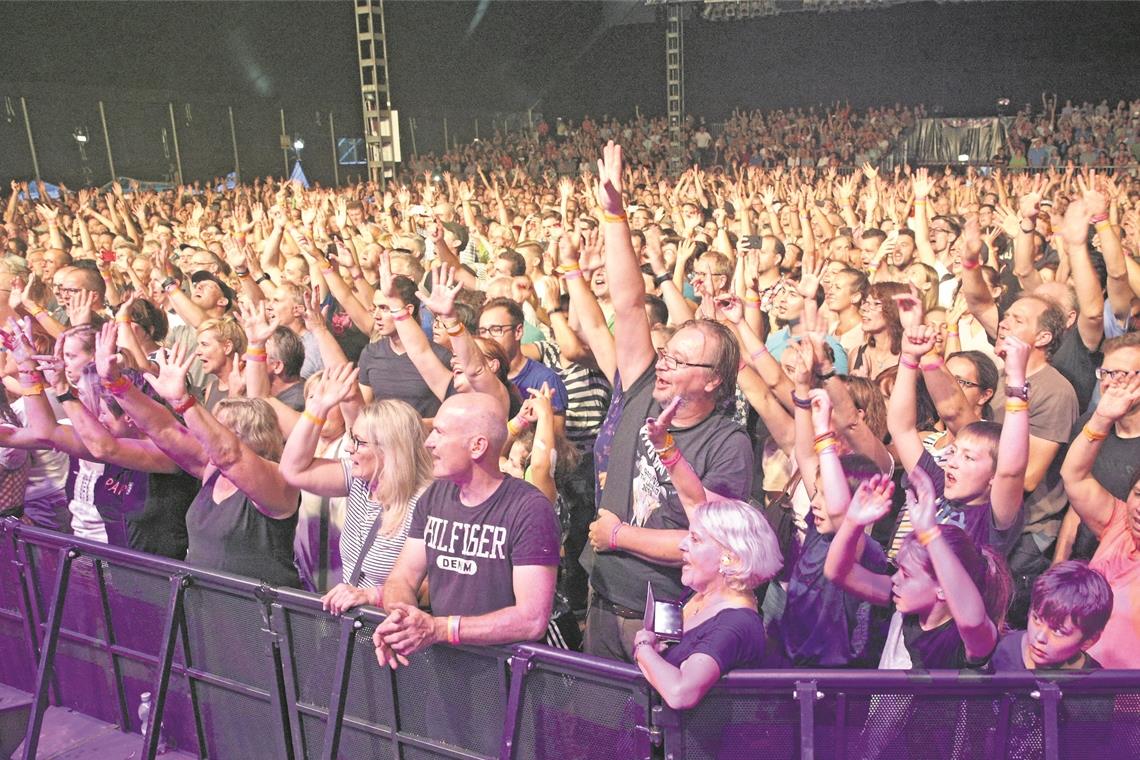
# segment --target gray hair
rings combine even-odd
[[[692,522],[701,526],[710,538],[725,548],[733,555],[722,570],[726,583],[732,588],[738,590],[751,590],[774,577],[782,569],[783,559],[777,538],[764,516],[754,507],[739,500],[721,499],[703,503],[696,508]]]

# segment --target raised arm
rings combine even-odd
[[[1092,468],[1104,440],[1111,432],[1117,420],[1124,416],[1140,399],[1140,374],[1133,373],[1125,378],[1117,378],[1109,382],[1094,412],[1081,432],[1071,442],[1060,472],[1070,503],[1082,520],[1098,537],[1102,535],[1112,515],[1115,500],[1112,495],[1092,474]]]
[[[616,349],[613,336],[610,332],[603,312],[595,297],[579,264],[579,250],[577,238],[570,233],[563,233],[558,239],[558,268],[570,298],[570,308],[576,317],[596,363],[609,382],[613,384],[617,367]],[[598,232],[592,231],[590,235],[596,236]]]
[[[643,276],[632,246],[622,197],[623,169],[622,148],[611,141],[607,145],[598,164],[599,172],[598,197],[602,209],[605,240],[605,265],[615,316],[614,343],[620,347],[616,363],[624,383],[631,383],[654,363],[655,358],[645,306],[645,292]]]
[[[1093,267],[1088,246],[1088,229],[1092,218],[1104,213],[1106,205],[1103,195],[1085,186],[1082,178],[1077,179],[1084,192],[1082,199],[1071,201],[1065,213],[1061,233],[1071,266],[1071,276],[1076,290],[1078,307],[1077,328],[1082,341],[1089,351],[1095,351],[1099,349],[1104,337],[1104,291]]]
[[[991,499],[995,522],[999,529],[1007,529],[1015,523],[1021,511],[1025,490],[1025,478],[1029,455],[1029,408],[1027,402],[1010,398],[1006,403],[1006,412],[1001,430],[994,478],[992,482]],[[1006,387],[1023,387],[1026,381],[1026,366],[1030,349],[1028,345],[1014,336],[1003,337],[1005,382]]]
[[[892,592],[892,581],[890,576],[873,573],[859,564],[860,541],[864,539],[865,529],[887,514],[890,508],[894,485],[889,475],[875,475],[862,483],[850,501],[844,521],[838,528],[829,548],[824,567],[824,576],[845,590],[876,605],[885,606],[890,603]]]
[[[933,349],[936,341],[936,328],[920,325],[907,328],[902,341],[902,352],[894,386],[887,407],[888,429],[903,467],[908,473],[915,468],[925,449],[918,431],[916,411],[917,406],[916,385],[921,357]]]
[[[343,466],[339,460],[314,457],[320,434],[330,411],[354,392],[359,372],[352,364],[346,363],[335,367],[326,367],[321,377],[307,395],[305,411],[299,418],[286,442],[280,461],[281,475],[290,486],[324,497],[346,496],[348,492],[345,481]]]
[[[981,271],[981,257],[984,246],[976,215],[967,219],[963,229],[963,250],[961,263],[962,291],[968,309],[990,336],[996,336],[999,317],[997,305]]]
[[[935,266],[936,257],[929,241],[928,196],[934,185],[934,181],[930,179],[928,170],[923,166],[916,170],[913,181],[914,199],[914,218],[913,216],[916,250],[920,261],[929,266]]]

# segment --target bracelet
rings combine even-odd
[[[821,454],[825,450],[836,446],[838,442],[834,435],[832,434],[822,440],[818,441],[814,444],[814,449],[817,454]]]
[[[820,449],[817,453],[818,456],[821,456],[825,454],[834,454],[838,456],[838,451],[836,445],[832,443]]]
[[[21,395],[26,397],[31,396],[42,395],[44,392],[44,385],[40,383],[36,383],[31,385],[22,385],[20,391]]]
[[[74,390],[70,385],[67,390],[61,393],[56,396],[58,402],[63,403],[75,401],[79,401],[79,398],[75,395]]]
[[[798,396],[793,389],[791,394],[792,400],[795,407],[802,409],[811,410],[811,403],[810,399],[805,399]]]
[[[508,420],[507,425],[508,431],[513,437],[517,437],[519,435],[529,427],[530,421],[525,418],[519,417]]]
[[[941,535],[940,527],[936,525],[937,526],[924,530],[917,531],[917,539],[920,544],[925,547],[927,546]]]
[[[173,406],[174,413],[181,416],[185,414],[197,401],[193,395],[188,395],[183,401]]]
[[[981,264],[980,260],[972,260],[962,259],[961,264],[962,268],[968,270],[972,270],[978,268]]]
[[[448,644],[453,645],[460,645],[460,622],[461,616],[454,615],[447,618],[447,632]]]
[[[649,646],[650,642],[644,640],[635,643],[632,650],[632,656],[635,661],[637,657],[637,653],[640,647],[645,646]]]
[[[957,330],[947,330],[947,337],[959,337],[959,331]]]
[[[458,322],[454,325],[450,326],[445,325],[445,332],[450,336],[457,337],[465,332],[465,327],[462,322]]]
[[[743,302],[744,308],[761,309],[761,299],[757,297],[753,299],[746,296]]]
[[[266,355],[267,353],[266,349],[263,345],[259,346],[249,345],[246,349],[245,354],[247,357],[251,355]]]
[[[663,445],[660,447],[654,447],[656,451],[659,455],[666,452],[670,449],[675,447],[675,440],[671,433],[667,433]]]
[[[1029,403],[1023,400],[1014,398],[1006,399],[1005,408],[1006,413],[1025,412],[1029,410]]]
[[[627,217],[625,213],[615,214],[611,214],[605,211],[602,214],[604,222],[616,223],[625,222],[627,221]]]
[[[330,267],[320,269],[321,274],[326,277],[334,271],[334,268],[330,266]]]
[[[395,322],[402,321],[410,317],[410,314],[405,310],[402,309],[391,312],[391,319]]]
[[[665,272],[654,276],[653,281],[655,286],[659,287],[665,283],[672,280],[672,274],[669,272]]]
[[[1108,220],[1108,213],[1102,213],[1090,217],[1089,222],[1094,225],[1097,225]]]
[[[115,322],[118,324],[131,324],[133,320],[131,320],[129,316],[125,315],[120,315],[115,317]]]
[[[264,352],[251,354],[248,351],[245,355],[245,359],[248,361],[266,363],[267,361],[267,356]]]
[[[899,365],[912,370],[917,370],[919,367],[919,363],[908,355],[904,354],[900,356]]]
[[[758,361],[762,356],[769,353],[768,349],[764,346],[763,346],[750,354],[750,358],[754,361]]]
[[[37,305],[33,304],[25,308],[31,317],[36,318],[46,312],[43,308]]]
[[[944,361],[940,358],[935,359],[937,360],[931,362],[919,365],[922,371],[934,371],[940,369],[944,366]]]
[[[301,414],[302,418],[307,419],[314,427],[321,428],[326,422],[326,420],[317,416],[306,410]]]
[[[921,197],[923,198],[916,198],[914,201],[914,205],[916,206],[920,205],[924,205],[928,202],[926,197]]]
[[[830,437],[834,437],[836,434],[834,430],[828,430],[816,436],[813,441],[817,443],[826,439]]]
[[[578,268],[573,270],[567,271],[561,274],[561,278],[564,280],[571,280],[578,279],[582,277],[582,273]]]
[[[561,267],[563,266],[556,267],[555,271],[561,275],[565,275],[571,272],[575,272],[580,271],[580,265],[576,263],[570,266]]]
[[[112,395],[117,398],[121,398],[133,384],[125,375],[121,375],[113,381],[102,381],[102,387]]]
[[[254,278],[255,284],[260,284],[267,281],[272,281],[269,275],[263,272],[261,276]]]
[[[662,454],[659,454],[659,458],[663,467],[670,468],[680,462],[682,458],[681,452],[675,446]]]
[[[1091,442],[1097,442],[1105,440],[1108,436],[1108,432],[1098,432],[1093,430],[1086,424],[1082,429],[1083,435]]]
[[[618,547],[616,541],[618,533],[622,527],[623,527],[627,524],[623,522],[620,522],[615,525],[611,531],[609,542],[609,547],[610,551],[616,551]]]
[[[1019,224],[1019,228],[1022,234],[1032,234],[1035,230],[1035,226],[1031,226],[1031,228],[1026,230],[1023,226],[1022,228]]]
[[[234,268],[234,274],[239,278],[243,278],[249,276],[249,269],[244,269]]]

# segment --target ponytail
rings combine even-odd
[[[979,586],[988,615],[997,628],[999,635],[1007,630],[1005,619],[1013,592],[1013,580],[1007,564],[1003,556],[991,546],[984,546],[980,552],[986,564],[983,584]]]
[[[982,598],[988,616],[994,623],[1000,633],[1005,630],[1005,617],[1012,594],[1013,582],[1009,569],[1003,557],[989,545],[979,550],[969,535],[961,528],[951,525],[940,525],[942,540],[946,542],[973,582]],[[921,563],[926,572],[933,578],[937,577],[927,550],[918,542],[916,533],[911,533],[905,539],[899,553],[906,551],[912,553]]]

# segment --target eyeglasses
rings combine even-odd
[[[350,432],[350,440],[351,450],[346,445],[346,450],[349,453],[355,453],[359,450],[361,446],[369,446],[371,442],[358,438],[355,434]]]
[[[703,363],[699,363],[689,362],[681,360],[676,357],[665,352],[664,348],[658,348],[657,353],[659,362],[665,370],[671,371],[675,370],[680,366],[714,369],[714,365]]]
[[[516,329],[517,326],[512,324],[506,324],[504,325],[495,325],[481,326],[477,328],[477,335],[481,337],[489,337],[487,336],[500,337]]]
[[[407,305],[393,308],[386,304],[379,304],[374,307],[374,311],[378,313],[387,315],[388,314],[405,310]]]
[[[934,232],[946,234],[950,234],[951,230],[945,227],[931,227],[931,230]]]
[[[1097,380],[1103,380],[1114,381],[1118,379],[1124,379],[1139,372],[1140,370],[1116,370],[1100,368],[1095,368],[1095,376]]]
[[[723,278],[727,279],[729,275],[719,273],[705,272],[694,270],[689,276],[690,282],[696,282],[708,278]]]
[[[864,300],[860,305],[860,310],[875,311],[883,311],[883,302],[881,301]]]
[[[957,383],[963,390],[973,388],[981,388],[980,384],[957,376],[953,377]]]
[[[71,288],[60,286],[54,287],[60,294],[69,295],[74,295],[82,291],[82,288]]]

